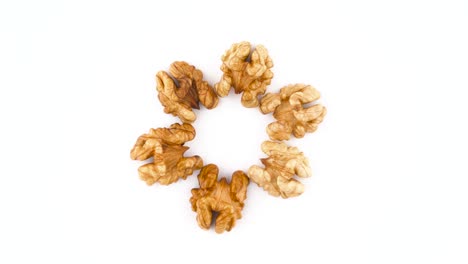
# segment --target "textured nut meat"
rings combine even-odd
[[[297,196],[304,192],[304,187],[302,183],[293,178],[295,174],[300,177],[309,177],[311,173],[307,158],[295,147],[290,147],[281,142],[266,141],[262,143],[262,151],[270,157],[261,159],[261,161],[265,167],[263,168],[255,165],[250,167],[248,171],[248,177],[259,186],[273,196],[280,196],[283,198],[287,198]]]
[[[229,231],[234,227],[236,220],[241,218],[241,213],[246,197],[247,187],[249,183],[248,177],[241,171],[237,171],[233,173],[231,183],[227,183],[226,177],[217,182],[219,170],[217,166],[213,164],[209,164],[202,168],[198,176],[200,188],[196,188],[192,189],[192,196],[190,200],[193,211],[197,212],[197,222],[202,229],[209,229],[212,222],[213,212],[219,212],[215,224],[215,232],[220,233],[225,231]]]
[[[297,138],[303,138],[306,132],[314,132],[322,121],[326,113],[326,108],[320,104],[316,104],[309,107],[304,107],[304,104],[312,103],[320,98],[320,94],[316,89],[309,85],[299,84],[285,86],[281,89],[279,94],[267,93],[262,99],[260,105],[261,112],[265,114],[272,112],[277,121],[269,124],[266,131],[272,140],[289,140],[292,133]]]
[[[195,122],[196,116],[192,109],[192,108],[199,109],[199,103],[200,103],[209,109],[215,108],[218,103],[218,97],[212,88],[207,82],[203,80],[203,76],[202,72],[186,62],[180,61],[171,64],[169,71],[170,75],[163,71],[158,72],[156,76],[157,84],[158,98],[164,107],[164,111],[179,117],[184,122]]]
[[[168,128],[151,129],[149,133],[140,136],[131,151],[131,158],[135,160],[145,160],[153,156],[154,162],[140,166],[138,170],[141,179],[145,181],[149,186],[157,182],[163,185],[168,185],[180,179],[185,179],[196,170],[200,169],[203,165],[203,161],[199,156],[185,157],[183,155],[189,148],[183,145],[184,143],[191,140],[195,137],[195,130],[192,125],[184,123],[183,125],[175,123]]]
[[[271,69],[273,67],[273,63],[265,47],[261,45],[257,45],[254,49],[249,42],[241,42],[232,45],[230,49],[226,51],[222,58],[222,62],[221,70],[223,71],[223,75],[219,83],[215,84],[215,89],[219,96],[226,97],[233,86],[236,94],[242,93],[241,103],[246,107],[255,107],[259,105],[258,96],[265,93],[267,85],[269,85],[273,76]]]

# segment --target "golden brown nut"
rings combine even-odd
[[[218,103],[218,97],[210,85],[205,81],[203,81],[203,76],[202,72],[186,62],[180,61],[171,64],[169,71],[172,77],[167,73],[163,71],[158,72],[156,76],[157,83],[158,97],[164,107],[164,111],[179,117],[184,122],[195,122],[196,116],[192,109],[192,108],[199,109],[199,101],[207,108],[210,109],[215,108]]]
[[[302,105],[313,102],[320,98],[320,94],[316,89],[309,85],[299,84],[285,86],[281,89],[279,94],[267,93],[262,99],[260,105],[261,112],[265,114],[272,112],[277,121],[269,124],[266,131],[272,140],[286,140],[290,138],[291,133],[297,138],[303,138],[306,132],[314,132],[322,121],[326,113],[326,109],[323,105],[317,104],[306,108]]]
[[[266,90],[266,86],[270,84],[274,73],[269,69],[273,67],[273,63],[265,47],[261,45],[257,45],[254,49],[249,42],[241,42],[232,45],[230,49],[225,52],[221,59],[223,63],[221,69],[224,73],[220,82],[215,85],[215,89],[219,96],[223,97],[228,95],[228,94],[232,86],[237,94],[243,92],[241,100],[242,104],[246,107],[254,107],[258,106],[259,102],[257,97],[264,94]]]
[[[281,196],[283,199],[300,195],[304,191],[304,187],[302,183],[293,178],[295,174],[300,177],[309,177],[311,174],[307,158],[295,147],[289,147],[284,143],[280,142],[266,141],[262,143],[262,151],[270,157],[261,159],[261,162],[265,165],[265,169],[255,165],[250,167],[248,171],[248,177],[259,186],[265,190],[270,194],[274,196]]]
[[[248,177],[241,171],[233,172],[230,185],[224,177],[219,181],[217,181],[219,171],[217,166],[213,164],[209,164],[202,168],[198,176],[200,188],[196,188],[192,189],[192,196],[190,200],[193,211],[197,212],[197,222],[202,229],[209,229],[212,222],[213,212],[218,212],[215,225],[215,232],[220,233],[226,231],[230,231],[235,224],[236,220],[241,218],[241,211],[243,208],[246,197],[247,187],[249,183]]]
[[[191,140],[195,137],[195,130],[192,125],[186,123],[182,124],[175,123],[168,128],[151,129],[149,133],[140,136],[131,151],[131,158],[135,160],[145,160],[151,157],[155,157],[153,163],[146,164],[139,167],[138,171],[141,179],[145,181],[149,186],[157,182],[163,185],[168,185],[176,181],[181,178],[186,179],[188,175],[192,174],[194,170],[200,169],[203,165],[203,161],[199,156],[187,157],[183,157],[184,152],[189,148],[183,145],[184,143]]]

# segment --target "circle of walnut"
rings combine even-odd
[[[175,123],[166,128],[151,129],[148,133],[140,136],[131,151],[131,158],[135,160],[154,159],[138,168],[139,177],[149,185],[156,183],[168,185],[192,175],[194,171],[200,170],[198,176],[199,188],[193,188],[190,202],[198,223],[202,229],[209,229],[213,222],[217,233],[231,230],[241,215],[247,195],[247,187],[251,181],[273,196],[288,198],[300,195],[304,190],[304,185],[294,177],[311,177],[309,161],[297,147],[289,146],[282,141],[293,137],[302,138],[307,133],[314,132],[326,114],[326,108],[316,102],[320,97],[319,92],[310,85],[300,84],[285,85],[278,93],[266,93],[267,87],[271,82],[273,62],[264,46],[260,45],[254,47],[248,42],[240,42],[232,45],[221,58],[222,62],[221,68],[223,75],[220,81],[213,86],[203,79],[203,72],[186,62],[176,61],[170,65],[168,72],[160,71],[156,76],[158,98],[164,108],[164,112],[179,117],[183,124]],[[224,176],[218,180],[219,168],[214,164],[204,165],[202,158],[198,156],[185,157],[184,153],[189,149],[184,143],[194,139],[196,135],[194,127],[190,124],[196,120],[194,109],[200,109],[200,104],[209,109],[215,108],[219,102],[219,97],[227,96],[232,87],[237,95],[241,93],[241,103],[246,107],[259,107],[260,112],[264,114],[272,113],[276,120],[267,126],[266,131],[270,139],[263,142],[261,148],[267,157],[261,159],[263,167],[252,165],[246,173],[240,170],[233,173],[230,183]]]

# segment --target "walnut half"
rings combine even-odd
[[[170,75],[167,72],[161,71],[156,74],[158,97],[161,103],[164,107],[164,111],[178,117],[184,122],[195,122],[196,116],[192,109],[192,108],[199,109],[199,102],[207,108],[211,109],[217,106],[218,102],[218,97],[212,88],[207,82],[203,80],[203,76],[202,72],[186,62],[178,61],[171,64],[169,71]]]
[[[261,162],[265,165],[265,169],[255,165],[250,167],[248,171],[248,177],[254,182],[270,194],[274,196],[281,196],[283,199],[300,195],[304,191],[304,187],[302,183],[293,178],[295,174],[300,177],[309,177],[311,173],[307,158],[295,147],[290,147],[282,142],[264,141],[261,147],[263,152],[269,156],[268,158],[261,159]]]
[[[269,124],[266,131],[272,140],[289,140],[292,133],[297,138],[303,138],[306,132],[314,132],[322,121],[326,113],[326,108],[320,104],[316,104],[309,107],[302,106],[320,99],[320,95],[318,91],[310,85],[298,84],[282,87],[279,93],[267,93],[262,99],[260,105],[260,109],[263,114],[272,112],[277,121]]]
[[[188,175],[192,174],[194,170],[200,169],[203,165],[203,161],[199,156],[187,157],[182,156],[189,148],[183,145],[184,143],[191,140],[195,137],[195,130],[192,125],[186,123],[182,124],[175,123],[168,128],[151,129],[149,133],[140,136],[131,151],[131,158],[135,160],[145,160],[153,156],[154,162],[140,166],[138,170],[141,179],[145,181],[149,186],[157,182],[163,185],[168,185],[180,179],[186,179]]]
[[[218,95],[222,97],[227,96],[231,88],[234,87],[235,93],[238,94],[242,92],[241,102],[246,107],[255,107],[259,105],[258,95],[263,95],[266,90],[266,86],[270,84],[274,74],[269,70],[273,67],[273,63],[265,47],[258,44],[254,49],[249,42],[240,42],[232,45],[230,49],[225,52],[221,59],[223,63],[220,69],[223,71],[223,75],[219,83],[215,84],[215,89]]]
[[[225,231],[229,231],[234,227],[236,220],[241,218],[241,211],[243,208],[246,197],[247,187],[249,183],[249,179],[242,170],[234,172],[232,176],[231,183],[227,183],[226,177],[217,182],[219,170],[217,166],[213,164],[209,164],[202,168],[198,176],[200,188],[196,188],[192,189],[192,196],[190,200],[193,211],[197,212],[197,222],[202,229],[209,229],[212,222],[213,212],[218,212],[215,225],[215,232],[220,233]]]

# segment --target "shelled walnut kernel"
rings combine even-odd
[[[199,103],[200,103],[210,110],[218,105],[218,97],[211,86],[207,82],[203,80],[203,76],[202,72],[186,62],[178,61],[171,64],[169,71],[170,74],[164,71],[158,72],[156,76],[157,84],[158,97],[161,103],[164,107],[164,111],[180,118],[182,122],[195,122],[196,116],[192,109],[199,109]]]
[[[307,158],[295,147],[290,147],[281,142],[266,141],[263,142],[261,147],[263,152],[269,156],[268,158],[261,159],[261,162],[265,165],[265,169],[255,165],[250,167],[248,171],[248,177],[254,182],[270,194],[274,196],[281,196],[283,199],[300,195],[304,191],[304,187],[302,183],[293,178],[295,174],[300,177],[309,177],[311,173]]]
[[[241,213],[246,197],[247,187],[249,183],[249,178],[241,171],[234,172],[232,176],[231,183],[227,183],[227,181],[224,177],[217,181],[219,171],[217,166],[213,164],[209,164],[202,168],[198,176],[200,188],[196,188],[192,189],[192,196],[190,200],[193,211],[197,212],[197,222],[202,229],[209,229],[212,222],[213,212],[219,212],[215,224],[215,232],[220,233],[225,231],[229,231],[234,227],[236,220],[241,218]]]
[[[167,128],[150,129],[149,133],[140,136],[131,151],[131,158],[135,160],[145,160],[153,156],[154,162],[140,166],[138,170],[141,179],[145,181],[149,186],[157,182],[163,185],[168,185],[180,179],[185,179],[196,170],[200,169],[203,165],[203,161],[199,156],[185,157],[182,155],[190,148],[183,146],[185,142],[192,140],[195,136],[195,130],[192,125],[185,123],[183,125],[176,123]]]
[[[219,83],[215,84],[215,89],[218,95],[223,97],[228,95],[232,86],[236,94],[242,93],[241,102],[245,107],[255,107],[259,105],[258,96],[264,94],[273,77],[273,73],[270,69],[273,67],[273,63],[265,47],[258,44],[254,49],[249,42],[240,42],[232,45],[230,49],[226,51],[222,58],[223,63],[221,67],[223,75]]]
[[[314,132],[322,121],[326,113],[326,108],[320,104],[316,104],[309,107],[304,107],[304,105],[315,101],[319,99],[320,95],[318,91],[310,85],[298,84],[282,87],[280,92],[275,94],[271,93],[267,93],[262,99],[260,103],[260,109],[263,114],[272,112],[277,121],[269,124],[266,131],[272,140],[289,140],[291,133],[297,138],[303,138],[306,132]]]

